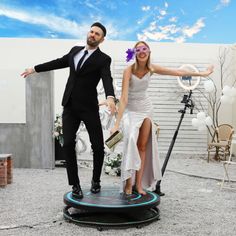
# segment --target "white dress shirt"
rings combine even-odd
[[[82,68],[82,66],[86,60],[90,57],[95,50],[97,50],[97,48],[93,49],[86,49],[86,47],[83,49],[75,55],[74,60],[74,65],[76,69],[77,67],[77,65],[79,61],[82,57],[84,55],[84,51],[87,50],[88,52],[88,53],[85,57],[81,65]]]
[[[84,48],[75,55],[74,60],[74,65],[76,69],[78,64],[78,63],[80,59],[81,59],[84,54],[84,51],[87,50],[88,52],[88,53],[85,57],[81,65],[81,67],[82,67],[84,63],[92,54],[94,52],[98,49],[97,48],[93,49],[87,49],[86,47]],[[112,96],[107,96],[107,98],[115,98]]]

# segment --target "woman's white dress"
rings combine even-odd
[[[123,132],[124,136],[123,141],[123,157],[121,167],[121,183],[122,181],[121,192],[123,189],[125,182],[128,178],[132,177],[132,183],[135,184],[135,175],[136,171],[140,169],[141,163],[139,152],[137,146],[137,142],[139,134],[139,130],[145,118],[151,119],[152,126],[147,146],[145,164],[144,173],[142,181],[142,185],[144,189],[150,190],[154,190],[156,182],[161,179],[161,170],[158,155],[158,149],[157,138],[155,134],[155,127],[153,123],[153,109],[151,101],[147,93],[147,91],[151,78],[151,73],[149,72],[140,79],[136,75],[132,74],[129,86],[128,101],[127,107],[125,112],[123,116]]]

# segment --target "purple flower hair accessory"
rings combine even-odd
[[[135,53],[135,49],[134,48],[132,49],[128,49],[126,52],[127,54],[126,58],[126,62],[128,62],[134,58]]]

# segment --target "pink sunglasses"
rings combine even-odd
[[[142,52],[146,53],[150,52],[150,49],[146,46],[139,46],[135,48],[135,53],[138,54]]]

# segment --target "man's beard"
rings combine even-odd
[[[100,41],[90,41],[88,37],[87,39],[87,44],[92,47],[97,47],[100,43]]]

